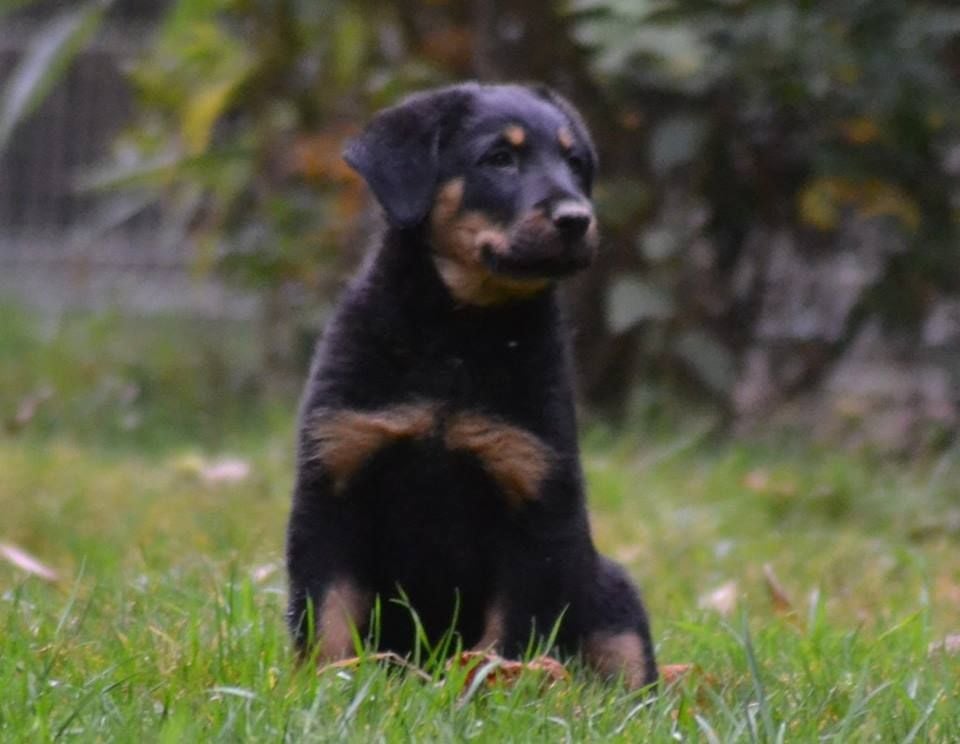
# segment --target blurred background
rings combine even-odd
[[[66,737],[133,741],[362,740],[537,739],[702,740],[960,741],[960,73],[960,4],[946,0],[0,0],[0,690],[0,741],[34,741]],[[583,456],[594,540],[643,586],[663,664],[696,665],[687,680],[647,702],[564,686],[545,697],[464,697],[406,674],[294,675],[283,617],[286,592],[282,544],[294,469],[295,413],[310,354],[339,293],[380,228],[377,206],[339,156],[344,143],[376,111],[413,90],[468,79],[545,81],[577,103],[594,133],[602,161],[595,194],[603,241],[598,264],[564,286],[579,371]]]
[[[75,436],[133,443],[175,438],[186,431],[217,447],[241,419],[260,420],[274,405],[288,423],[313,345],[333,302],[379,225],[362,183],[340,160],[341,145],[375,111],[412,90],[464,79],[545,81],[572,99],[585,114],[601,151],[596,199],[604,232],[599,265],[567,287],[585,415],[610,427],[637,420],[650,430],[692,418],[701,432],[765,433],[773,428],[845,447],[909,456],[949,446],[957,433],[960,384],[960,11],[954,1],[834,0],[830,3],[778,0],[428,0],[94,0],[0,0],[0,416],[7,435],[68,430]]]

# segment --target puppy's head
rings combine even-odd
[[[596,251],[597,231],[590,195],[596,158],[586,127],[571,105],[547,88],[467,84],[416,95],[379,114],[345,152],[346,161],[366,179],[394,228],[424,230],[437,270],[453,295],[460,301],[478,305],[496,304],[539,292],[555,280],[588,266]]]

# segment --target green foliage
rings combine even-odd
[[[960,12],[952,2],[903,3],[896,0],[840,0],[828,3],[757,0],[577,0],[570,5],[575,37],[589,50],[592,73],[639,146],[644,146],[649,188],[663,197],[647,214],[648,229],[640,238],[636,261],[666,293],[674,293],[674,316],[653,322],[712,329],[733,359],[758,340],[758,328],[764,324],[761,290],[765,249],[751,251],[747,243],[764,226],[790,231],[803,251],[834,244],[839,252],[851,242],[844,232],[857,221],[883,220],[902,247],[896,260],[887,260],[852,303],[848,334],[867,311],[898,319],[909,304],[921,319],[939,296],[960,290],[956,165],[949,164],[960,146],[960,66]],[[623,317],[642,320],[636,292],[626,294],[616,279],[608,291],[610,326],[615,333],[624,329]],[[691,367],[712,389],[720,385],[712,353]],[[709,304],[687,293],[692,283],[711,296]],[[750,271],[762,277],[753,287],[742,283]],[[738,376],[723,375],[728,396]],[[820,327],[806,341],[827,335]],[[637,163],[626,154],[613,162]]]
[[[72,61],[97,30],[113,0],[93,0],[54,16],[31,42],[26,52],[13,71],[0,94],[0,152],[4,149],[18,125],[33,113],[69,67]],[[28,0],[21,2],[8,2],[0,6],[0,17],[5,12],[29,4]]]
[[[778,0],[576,0],[561,5],[541,0],[511,9],[511,23],[493,24],[495,4],[484,2],[474,18],[464,3],[370,5],[364,0],[257,2],[246,0],[176,1],[131,77],[139,98],[137,122],[118,145],[115,163],[86,179],[90,188],[120,190],[99,222],[108,227],[161,198],[168,220],[162,239],[195,245],[197,265],[264,292],[276,312],[280,295],[323,306],[369,230],[364,187],[340,158],[341,145],[372,112],[410,89],[469,75],[524,77],[532,70],[570,94],[589,116],[604,157],[596,197],[605,235],[604,260],[585,290],[579,365],[596,400],[623,402],[639,376],[692,382],[737,415],[765,417],[770,407],[824,380],[870,323],[920,339],[929,317],[947,317],[960,292],[957,173],[960,168],[960,12],[947,0],[908,5],[897,0],[839,0],[827,4]],[[554,55],[557,69],[542,67]],[[275,328],[263,338],[282,338]],[[918,359],[930,350],[912,348]]]
[[[4,305],[0,316],[0,439],[5,435],[37,442],[58,431],[79,443],[109,445],[117,449],[160,450],[175,448],[186,433],[212,447],[243,438],[243,432],[271,417],[273,401],[261,395],[254,333],[246,324],[206,323],[159,318],[134,320],[115,315],[36,319]],[[292,410],[295,401],[283,400],[284,411]]]
[[[252,475],[239,483],[207,482],[185,463],[222,452],[222,443],[209,448],[181,429],[178,450],[131,451],[103,441],[78,444],[68,421],[36,438],[0,437],[0,511],[4,516],[3,541],[14,542],[57,570],[61,581],[47,585],[0,559],[0,739],[16,741],[62,738],[159,741],[370,740],[593,741],[858,741],[952,741],[958,738],[957,656],[928,648],[957,630],[956,461],[943,461],[934,480],[926,467],[907,468],[798,447],[738,446],[677,448],[669,437],[639,447],[629,439],[587,445],[586,467],[599,546],[625,563],[645,589],[662,663],[693,663],[694,669],[651,699],[598,682],[573,662],[573,681],[543,691],[532,676],[514,688],[481,688],[464,700],[464,671],[421,657],[427,677],[399,669],[386,670],[367,658],[355,667],[318,673],[295,665],[285,629],[282,538],[293,469],[289,414],[281,421],[249,427],[247,441],[228,446],[249,460]],[[698,600],[729,580],[736,582],[736,609],[726,618]],[[769,600],[764,565],[772,564],[792,604],[779,607]],[[181,390],[184,404],[195,398],[186,375]],[[19,368],[25,377],[34,361],[26,356]]]
[[[272,289],[291,283],[322,289],[329,280],[329,268],[353,233],[363,204],[360,182],[339,159],[342,145],[364,112],[393,98],[399,91],[439,79],[429,68],[408,62],[402,49],[387,51],[375,43],[378,36],[400,34],[400,20],[392,8],[371,18],[362,4],[350,2],[287,2],[278,5],[237,0],[178,1],[172,4],[152,46],[130,74],[139,102],[139,120],[119,144],[117,162],[88,178],[88,187],[141,189],[173,205],[170,229],[175,237],[196,241],[199,269],[214,269],[249,286]]]

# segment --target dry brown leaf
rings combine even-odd
[[[731,615],[736,608],[738,601],[738,584],[734,579],[725,583],[713,590],[701,596],[697,605],[703,609],[711,609],[726,617]]]
[[[251,577],[255,583],[261,583],[265,581],[275,574],[279,568],[278,563],[268,563],[256,567],[251,570]]]
[[[42,405],[53,397],[54,393],[53,389],[49,387],[44,387],[21,400],[15,414],[7,423],[7,429],[14,433],[26,427],[34,418],[38,410]]]
[[[203,465],[200,470],[200,476],[208,484],[231,484],[243,482],[250,476],[252,470],[250,465],[247,461],[237,458],[224,458]]]
[[[59,577],[56,572],[22,549],[10,543],[0,543],[0,555],[8,562],[23,571],[48,582],[56,582]]]
[[[354,668],[364,661],[376,661],[404,668],[426,681],[432,681],[430,675],[397,653],[388,651],[370,654],[364,657],[350,657],[325,664],[318,668],[318,675],[333,670],[341,670]]]
[[[661,678],[666,685],[673,684],[695,668],[693,664],[670,664],[668,665],[661,665],[659,670]]]
[[[756,493],[763,493],[767,491],[770,481],[770,476],[768,471],[761,469],[753,469],[744,476],[742,483],[746,488]]]
[[[798,489],[796,483],[788,480],[776,480],[767,469],[759,468],[746,473],[742,481],[742,485],[749,490],[760,495],[787,497],[796,495]]]
[[[935,586],[936,599],[960,606],[960,585],[949,576],[942,575],[937,578]]]
[[[466,651],[451,659],[450,665],[457,664],[469,669],[464,681],[464,690],[469,689],[481,669],[493,665],[488,671],[484,680],[487,686],[503,685],[510,686],[516,683],[525,672],[534,672],[543,674],[549,687],[558,682],[569,680],[570,676],[566,668],[560,661],[548,656],[540,656],[528,662],[511,661],[492,653],[480,651]]]
[[[763,565],[763,571],[766,587],[775,611],[780,614],[786,614],[793,611],[793,603],[777,577],[771,564],[768,563]]]
[[[928,654],[932,656],[941,654],[952,655],[960,654],[960,634],[952,634],[946,636],[943,640],[931,643],[928,647]]]

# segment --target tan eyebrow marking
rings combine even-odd
[[[509,125],[504,130],[503,135],[509,144],[515,147],[520,147],[526,142],[526,132],[520,125]]]
[[[569,151],[574,145],[574,138],[570,131],[565,127],[560,127],[557,131],[557,138],[562,148]]]

